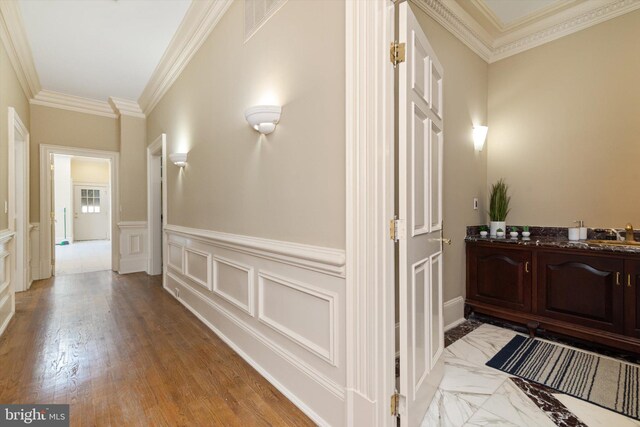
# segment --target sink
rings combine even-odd
[[[586,243],[589,244],[613,245],[618,246],[640,246],[640,242],[634,241],[630,241],[608,240],[587,240]]]

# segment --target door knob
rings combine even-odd
[[[443,238],[441,238],[440,241],[444,243],[443,244],[451,245],[452,241],[451,239]]]

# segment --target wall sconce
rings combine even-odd
[[[473,126],[473,138],[475,150],[482,151],[487,136],[488,128],[487,126]]]
[[[280,106],[270,105],[263,105],[261,106],[255,106],[250,108],[245,111],[245,117],[250,126],[262,134],[266,135],[272,133],[275,129],[276,125],[279,121],[282,109]]]
[[[187,163],[187,153],[173,153],[169,155],[169,157],[170,161],[180,168],[184,167]]]

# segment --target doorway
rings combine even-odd
[[[118,191],[118,178],[119,154],[115,152],[47,145],[41,144],[40,152],[40,278],[47,278],[52,275],[69,274],[112,269],[117,272],[119,265],[119,240],[120,236],[117,224],[119,216]]]
[[[14,240],[14,248],[13,277],[15,292],[27,291],[31,284],[30,269],[29,230],[30,230],[29,215],[29,133],[14,108],[9,107],[8,111],[9,125],[9,159],[8,166],[9,188],[9,198],[8,202],[9,212],[9,230],[15,233]]]
[[[166,189],[166,185],[164,177],[166,169],[166,134],[161,134],[155,141],[151,143],[147,149],[147,168],[148,228],[148,236],[149,258],[147,272],[150,275],[156,275],[163,274],[165,264],[163,259],[164,247],[163,230],[166,223],[166,204],[167,200]]]
[[[55,259],[54,268],[54,276],[110,270],[112,262],[111,219],[110,198],[111,188],[110,159],[61,154],[53,154],[53,196]]]

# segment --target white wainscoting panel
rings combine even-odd
[[[12,282],[11,270],[11,266],[13,254],[13,240],[14,233],[6,230],[0,232],[0,335],[3,334],[15,313],[15,293]]]
[[[29,238],[30,236],[30,274],[29,283],[40,279],[40,234],[39,223],[31,223]]]
[[[259,275],[259,284],[258,289],[259,301],[258,306],[259,320],[303,347],[316,354],[335,366],[335,298],[335,294],[295,281],[262,271]],[[314,319],[313,323],[306,320],[310,318]]]
[[[189,248],[185,248],[184,253],[184,264],[185,268],[184,271],[185,276],[192,280],[194,282],[209,290],[212,290],[211,272],[212,268],[211,261],[212,255],[206,252]]]
[[[129,221],[125,222],[119,222],[118,226],[120,230],[119,255],[119,273],[123,274],[146,271],[148,262],[147,233],[148,233],[146,221]]]
[[[339,250],[168,225],[165,229],[165,249],[168,261],[165,280],[167,291],[181,302],[316,422],[321,425],[343,425],[346,419],[345,318],[345,305],[344,250]]]
[[[219,256],[214,256],[214,282],[213,291],[219,296],[244,311],[252,317],[254,314],[254,269],[250,266],[237,263]]]

